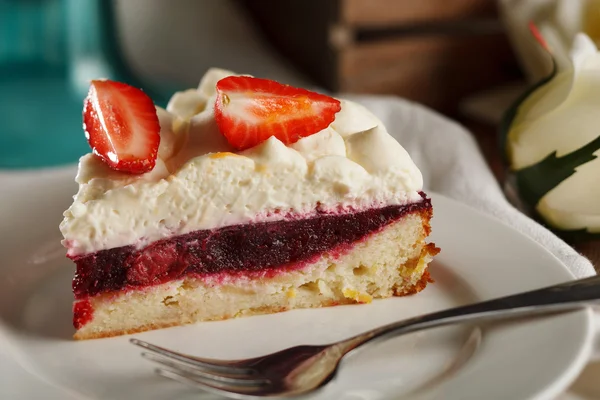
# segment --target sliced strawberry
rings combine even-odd
[[[239,150],[246,149],[257,145],[270,137],[274,136],[286,144],[291,144],[303,137],[309,136],[320,131],[330,125],[334,121],[336,113],[340,111],[341,106],[339,101],[328,96],[282,84],[271,80],[242,76],[230,76],[217,82],[216,86],[217,98],[215,104],[215,118],[219,129],[231,145]]]
[[[133,173],[142,173],[150,171],[154,168],[160,141],[160,126],[155,107],[151,99],[141,90],[123,83],[107,80],[93,80],[84,103],[83,116],[83,126],[88,142],[94,153],[98,156],[108,165],[115,170]]]

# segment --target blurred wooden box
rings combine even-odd
[[[447,112],[454,112],[459,100],[469,94],[520,77],[518,66],[497,18],[496,3],[491,0],[246,0],[242,2],[261,28],[269,41],[298,67],[319,84],[333,91],[361,93],[396,94]]]

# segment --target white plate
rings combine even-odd
[[[75,189],[72,179],[75,170],[69,168],[45,173],[0,174],[3,191],[0,203],[0,398],[89,399],[206,399],[213,398],[153,375],[153,366],[139,356],[140,351],[128,343],[128,337],[76,342],[72,340],[70,282],[74,268],[58,244],[61,237],[57,227]],[[222,358],[251,357],[301,343],[316,344],[344,338],[391,321],[463,304],[555,284],[572,278],[567,269],[554,257],[540,246],[508,227],[469,208],[439,195],[434,195],[433,240],[443,249],[430,269],[436,282],[416,296],[376,301],[372,304],[290,312],[146,332],[134,336],[157,344],[202,356]],[[448,327],[392,339],[349,359],[338,376],[318,398],[322,399],[365,400],[387,399],[405,397],[459,399],[551,399],[566,389],[583,367],[591,348],[592,324],[591,311],[580,311],[562,315],[477,329],[462,327]]]

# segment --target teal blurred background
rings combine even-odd
[[[1,0],[0,8],[0,167],[9,168],[38,167],[73,162],[88,149],[81,127],[82,100],[86,93],[89,80],[99,76],[124,81],[143,88],[154,97],[159,105],[164,105],[166,100],[166,90],[138,79],[126,65],[116,39],[113,2],[98,0],[67,0],[11,1]]]
[[[119,0],[0,0],[0,170],[47,167],[74,163],[89,149],[82,130],[81,112],[90,79],[107,78],[122,81],[141,88],[151,96],[157,105],[164,107],[173,91],[195,86],[207,68],[215,66],[257,75],[268,76],[293,84],[303,85],[305,81],[293,72],[292,68],[262,44],[251,23],[232,0]]]

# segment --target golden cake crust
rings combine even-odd
[[[166,328],[183,325],[178,323],[154,323],[132,329],[128,329],[105,332],[101,332],[82,335],[77,331],[73,337],[77,340],[98,339],[138,333],[153,330]],[[428,270],[426,270],[419,281],[411,287],[406,288],[402,291],[394,291],[393,296],[397,297],[413,295],[425,289],[428,283],[433,283]],[[259,309],[249,310],[244,313],[245,316],[259,315],[264,314],[271,314],[288,311],[294,308],[280,307],[264,307]],[[339,301],[326,300],[317,307],[329,307],[341,305],[364,304],[360,302],[352,299],[347,298]],[[228,320],[236,316],[223,316],[222,318],[206,319],[205,322],[209,321]]]
[[[158,329],[167,328],[184,325],[181,323],[173,322],[171,323],[154,323],[141,326],[131,329],[125,329],[109,331],[84,333],[80,331],[76,332],[73,337],[77,340],[98,339],[137,333]],[[409,296],[424,290],[428,283],[434,283],[427,266],[419,280],[410,286],[404,287],[394,287],[391,296]],[[420,255],[406,262],[402,267],[414,267],[422,260],[434,256],[439,253],[440,249],[436,247],[432,242],[424,246]],[[271,314],[288,311],[295,307],[270,306],[268,307],[261,307],[244,311],[244,316],[267,314]],[[365,303],[351,298],[343,298],[334,300],[328,299],[324,299],[317,307],[329,307],[341,305],[358,304]],[[224,320],[237,317],[234,315],[224,315],[217,318],[204,319],[201,321],[215,321]]]
[[[314,308],[348,304],[368,303],[374,298],[412,295],[424,289],[432,281],[427,265],[440,250],[432,243],[425,242],[431,229],[429,223],[432,213],[431,209],[424,209],[406,216],[367,238],[342,256],[324,255],[316,262],[307,266],[302,270],[286,272],[276,277],[222,285],[208,285],[199,277],[185,277],[175,282],[170,282],[138,291],[103,294],[87,298],[94,310],[93,320],[80,328],[74,335],[75,340],[92,339],[123,335],[205,321],[222,320],[242,316],[276,313],[298,308]]]

